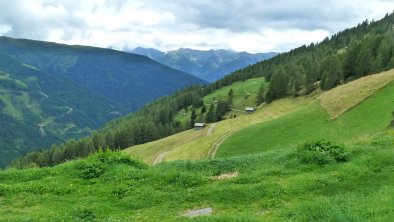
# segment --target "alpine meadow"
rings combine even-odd
[[[159,2],[109,1],[74,4],[61,1],[55,4],[46,0],[20,6],[8,0],[0,6],[11,10],[0,16],[0,35],[0,55],[0,177],[0,222],[29,221],[290,221],[392,221],[394,217],[394,12],[381,10],[394,10],[394,4],[388,1],[344,3],[334,0],[320,4],[304,1],[305,12],[298,3],[281,1],[260,3],[238,0],[231,3],[208,1],[204,3]],[[35,19],[29,20],[38,30],[24,27],[25,18],[16,12],[30,12]],[[357,25],[341,30],[336,29],[350,24]]]

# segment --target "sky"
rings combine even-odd
[[[356,25],[366,19],[377,20],[394,11],[394,0],[238,0],[88,0],[0,0],[0,35],[78,45],[85,45],[101,47],[110,47],[121,50],[130,50],[136,47],[149,47],[164,51],[175,50],[179,48],[188,48],[204,50],[213,49],[230,49],[235,51],[262,52],[283,52],[302,45],[321,41],[326,37],[345,29]]]

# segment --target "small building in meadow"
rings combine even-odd
[[[249,114],[253,113],[255,110],[253,107],[245,107],[245,112]]]
[[[205,127],[205,123],[195,123],[194,126],[195,131],[196,130],[200,130],[204,128]]]

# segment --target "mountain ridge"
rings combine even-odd
[[[109,49],[86,46],[76,46],[24,39],[15,39],[7,37],[0,37],[0,91],[0,112],[4,118],[0,120],[0,125],[9,126],[13,132],[7,130],[1,133],[0,156],[0,165],[4,165],[6,161],[38,148],[49,148],[50,144],[59,143],[74,138],[79,138],[86,135],[106,122],[114,118],[136,110],[145,104],[155,99],[169,94],[181,88],[195,84],[205,84],[206,82],[186,73],[170,68],[147,57]],[[27,137],[24,131],[32,132]],[[10,154],[6,155],[3,151]]]
[[[134,53],[147,56],[152,59],[174,68],[194,75],[209,82],[212,82],[234,71],[272,57],[278,54],[274,52],[264,53],[258,53],[252,54],[245,51],[237,52],[230,50],[220,49],[198,50],[187,48],[182,48],[165,52],[164,52],[151,48],[136,47],[135,49],[126,51],[127,52]]]

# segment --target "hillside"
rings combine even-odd
[[[78,141],[72,141],[61,145],[50,151],[43,151],[31,153],[16,161],[15,166],[23,168],[30,165],[47,166],[52,166],[71,159],[82,157],[103,147],[109,147],[113,149],[124,149],[132,146],[154,141],[190,129],[195,122],[213,123],[230,119],[238,119],[245,105],[254,104],[260,110],[266,106],[273,107],[273,112],[268,112],[267,117],[276,117],[306,107],[317,94],[351,82],[369,75],[392,69],[394,65],[394,45],[393,36],[394,12],[377,21],[364,21],[355,27],[344,30],[316,44],[305,45],[269,59],[236,71],[211,84],[201,87],[191,87],[159,100],[152,103],[133,114],[111,122],[92,136]],[[174,147],[166,147],[160,148],[158,143],[158,150],[171,148],[171,152],[159,153],[151,152],[151,154],[160,155],[161,160],[200,158],[208,153],[211,157],[220,145],[235,131],[216,129],[216,124],[212,124],[210,132],[219,132],[224,134],[207,133],[211,138],[197,140]],[[331,112],[340,114],[358,103],[351,101],[351,95],[348,100],[348,105],[338,110],[335,104],[327,103],[333,105]],[[248,95],[248,89],[240,93],[237,84],[241,85],[251,83],[248,87],[258,91],[256,95]],[[370,92],[360,92],[360,95],[368,95],[380,87],[370,87],[366,83],[361,87],[372,91]],[[264,79],[259,86],[253,86],[252,79]],[[227,128],[235,130],[240,129],[236,123],[230,124]],[[251,122],[240,118],[241,125],[246,126]],[[275,104],[282,104],[284,109],[276,108]],[[353,94],[352,90],[346,90],[342,93]],[[218,99],[208,96],[216,94]],[[155,157],[149,156],[151,162]],[[159,52],[151,50],[153,54]],[[234,84],[234,91],[230,89]],[[264,120],[271,119],[264,116]],[[337,97],[334,93],[332,98]]]
[[[54,219],[64,221],[224,221],[390,221],[393,216],[394,177],[392,172],[394,154],[393,145],[394,130],[388,130],[380,135],[360,141],[355,141],[342,147],[342,152],[347,158],[341,161],[333,160],[321,163],[307,162],[301,158],[305,155],[301,150],[285,146],[261,153],[252,155],[193,162],[181,161],[165,163],[150,167],[119,153],[98,153],[84,160],[73,161],[50,168],[0,171],[0,215],[2,221],[49,221]],[[192,211],[206,209],[207,215],[191,218],[187,217]]]
[[[360,139],[366,137],[382,132],[388,128],[392,119],[392,113],[394,109],[394,101],[391,99],[394,94],[394,83],[390,83],[376,93],[369,97],[364,98],[364,100],[341,115],[332,120],[325,109],[324,110],[317,100],[303,109],[279,119],[249,127],[236,133],[226,140],[219,148],[217,154],[219,157],[224,156],[235,156],[250,153],[259,152],[286,146],[290,147],[295,146],[304,141],[320,138],[341,142],[347,142]],[[390,82],[394,81],[394,70],[390,72],[391,78]],[[354,91],[355,95],[357,95],[357,91]]]
[[[2,127],[0,137],[0,166],[3,166],[11,160],[25,153],[44,148],[49,148],[51,144],[58,143],[74,138],[78,138],[89,135],[93,130],[98,128],[108,121],[132,111],[161,96],[167,95],[183,87],[204,82],[192,76],[170,68],[142,56],[129,54],[110,50],[87,47],[62,45],[50,43],[0,37],[0,123]]]
[[[256,63],[270,58],[278,54],[273,52],[267,53],[259,53],[253,54],[245,52],[236,52],[228,50],[210,50],[206,51],[183,48],[174,51],[162,52],[154,49],[146,48],[137,48],[129,52],[147,56],[152,59],[171,67],[194,75],[209,82],[213,82],[235,71]]]
[[[0,169],[0,221],[235,221],[392,221],[394,213],[394,12],[378,21],[365,22],[327,38],[320,43],[300,47],[237,71],[211,84],[190,86],[153,101],[132,113],[110,121],[87,137],[55,145],[48,149],[31,152],[15,160],[5,169]],[[109,112],[113,114],[117,104],[127,104],[126,110],[134,110],[129,89],[121,87],[139,79],[125,71],[124,67],[138,73],[152,62],[149,58],[110,50],[76,46],[49,45],[41,47],[47,43],[2,39],[10,43],[1,45],[8,55],[0,55],[0,63],[9,68],[0,71],[0,107],[4,113],[0,118],[11,123],[0,135],[9,135],[6,130],[22,129],[33,130],[25,140],[36,142],[28,137],[41,138],[44,131],[48,138],[56,139],[56,130],[50,130],[51,122],[68,130],[71,123],[58,121],[77,112],[81,122],[88,122],[91,117],[77,103],[73,108],[67,99],[75,100],[90,106],[97,100],[97,115]],[[153,84],[162,83],[160,71],[158,75],[143,73]],[[48,82],[62,81],[67,88],[49,88]],[[204,129],[191,129],[197,121],[207,123]],[[138,71],[127,65],[127,61],[139,62]],[[61,54],[55,54],[51,49],[63,46]],[[160,65],[146,69],[153,72],[164,67]],[[38,133],[30,126],[39,120]],[[246,106],[254,107],[254,112],[245,113]],[[37,48],[30,51],[24,46],[31,44]],[[113,91],[106,88],[113,84],[119,84]],[[113,102],[114,106],[104,106],[107,100]],[[150,54],[160,55],[159,51],[149,50]],[[126,93],[116,100],[116,93]],[[69,88],[78,95],[69,95]]]
[[[23,64],[16,60],[1,54],[0,55],[0,125],[2,126],[0,130],[0,166],[17,157],[26,152],[32,151],[40,147],[48,147],[53,143],[66,140],[72,138],[88,135],[92,129],[97,128],[106,121],[117,116],[111,113],[117,111],[115,107],[120,107],[117,103],[110,101],[104,97],[95,95],[84,89],[70,80],[64,77],[51,75],[41,71],[33,66]]]
[[[266,104],[258,108],[256,112],[250,115],[240,114],[237,118],[225,120],[208,126],[202,131],[190,130],[156,141],[129,148],[123,151],[134,155],[148,163],[152,163],[160,154],[165,153],[161,161],[168,160],[193,160],[209,158],[213,155],[224,156],[242,155],[248,153],[294,145],[309,139],[326,138],[345,142],[353,138],[384,130],[389,124],[394,104],[390,100],[394,86],[389,83],[394,81],[394,69],[387,72],[368,76],[330,90],[319,95],[301,97],[293,99],[288,98],[276,101],[270,104]],[[349,110],[337,119],[330,119],[327,113],[319,104],[341,104]],[[211,134],[207,136],[207,132],[212,127]],[[216,95],[223,90],[219,90],[211,95]],[[352,93],[344,94],[343,91],[351,91]],[[367,83],[370,90],[365,90]]]
[[[394,177],[392,172],[394,155],[394,130],[389,125],[393,118],[394,70],[362,78],[320,94],[295,98],[286,98],[261,106],[254,114],[244,115],[217,123],[212,133],[207,137],[208,128],[200,131],[191,130],[154,142],[131,148],[126,153],[133,152],[134,156],[112,151],[100,151],[87,158],[68,162],[52,167],[19,170],[11,169],[0,171],[0,218],[5,221],[48,220],[87,221],[238,221],[389,221],[393,216]],[[221,136],[236,128],[235,133],[224,140],[213,160],[207,157],[209,147],[206,141],[216,142]],[[170,152],[164,160],[181,159],[206,159],[195,161],[172,161],[149,166],[135,159],[135,155],[149,163],[164,152]],[[325,100],[333,104],[335,99],[339,107],[348,107],[333,119],[320,104]],[[341,100],[330,95],[339,95],[351,89],[354,94],[348,94],[354,101],[342,96]],[[363,93],[366,81],[371,83],[369,93]],[[195,211],[208,213],[205,215],[189,218]],[[193,146],[187,145],[191,141]]]
[[[104,96],[111,100],[121,104],[128,112],[134,111],[149,102],[159,97],[170,94],[183,87],[195,84],[203,84],[205,82],[188,74],[170,68],[143,56],[108,49],[80,46],[71,46],[52,43],[0,37],[0,52],[49,73],[56,75],[65,76],[76,82],[81,87],[99,95]]]

